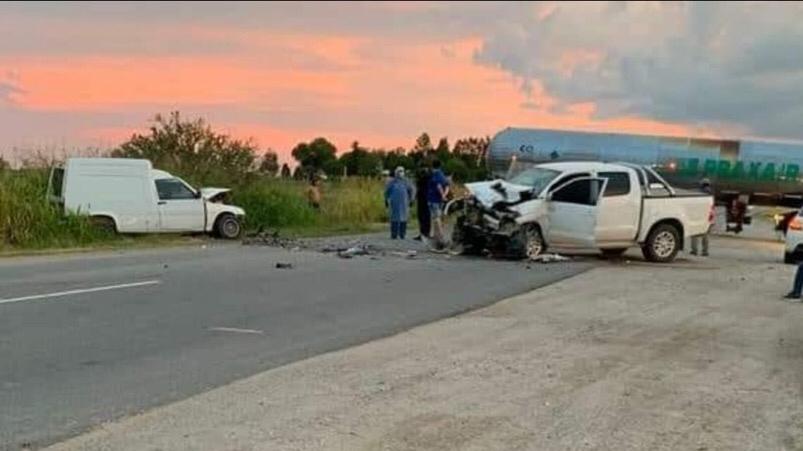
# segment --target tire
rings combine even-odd
[[[481,255],[484,247],[474,234],[467,233],[464,224],[464,218],[459,217],[456,222],[452,231],[451,240],[451,246],[453,250],[461,255]]]
[[[510,245],[511,249],[510,253],[513,257],[521,259],[532,259],[541,254],[546,250],[546,244],[543,239],[540,228],[535,225],[527,225],[521,227],[511,238]]]
[[[787,264],[795,264],[797,263],[797,259],[795,258],[795,254],[789,252],[785,252],[784,255],[784,263]]]
[[[224,214],[219,216],[215,223],[214,230],[217,236],[223,239],[229,239],[231,240],[239,238],[242,232],[242,226],[238,218],[231,214]]]
[[[104,232],[109,234],[113,234],[117,233],[115,221],[111,218],[106,216],[94,216],[90,218],[90,223],[96,228]]]
[[[650,233],[645,243],[642,247],[642,251],[644,256],[648,261],[662,263],[671,262],[676,256],[680,249],[680,234],[676,227],[670,224],[658,224]]]
[[[611,258],[617,258],[622,256],[628,249],[629,248],[610,248],[608,249],[601,249],[602,254],[604,257]]]

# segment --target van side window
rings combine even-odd
[[[599,197],[599,192],[602,184],[602,180],[594,179],[584,179],[575,181],[568,184],[554,192],[552,196],[552,201],[579,204],[584,205],[595,206]]]
[[[194,199],[196,195],[186,187],[181,181],[174,179],[159,179],[155,181],[157,190],[160,200],[173,200]]]
[[[625,172],[600,172],[598,175],[603,178],[607,178],[608,182],[605,190],[604,197],[620,196],[629,194],[631,187],[629,174]]]

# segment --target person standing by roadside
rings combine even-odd
[[[394,176],[386,185],[384,197],[386,206],[389,206],[390,210],[391,239],[405,239],[406,233],[406,228],[409,215],[409,208],[412,204],[412,200],[414,197],[414,188],[405,177],[405,171],[403,167],[399,166],[394,170]]]
[[[698,255],[698,249],[702,247],[702,256],[709,256],[709,235],[714,223],[714,212],[713,208],[709,215],[709,227],[706,233],[692,237],[691,250],[691,255]],[[710,181],[705,177],[700,183],[700,188],[702,192],[710,195],[712,192]]]
[[[434,160],[432,164],[432,172],[428,187],[427,199],[429,204],[430,214],[432,221],[432,228],[434,241],[434,247],[439,250],[445,246],[445,241],[443,227],[443,208],[449,192],[449,181],[441,169],[441,164],[439,160]]]
[[[428,199],[428,188],[431,175],[429,168],[423,167],[418,172],[416,179],[416,195],[417,215],[419,227],[419,234],[414,240],[422,241],[430,237],[431,229],[431,220]]]
[[[803,263],[798,265],[794,279],[792,291],[785,295],[784,298],[789,300],[793,300],[800,303],[803,289]]]
[[[307,196],[309,205],[316,210],[320,209],[321,196],[320,181],[320,177],[316,174],[311,175],[309,185],[307,189]]]

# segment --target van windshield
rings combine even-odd
[[[560,175],[559,171],[549,169],[534,167],[522,171],[512,177],[508,180],[510,183],[532,187],[535,194],[540,194],[556,177]]]

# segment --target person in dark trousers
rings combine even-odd
[[[394,173],[394,177],[387,183],[384,196],[386,204],[390,209],[391,239],[405,239],[406,235],[406,228],[409,215],[409,208],[412,204],[412,200],[414,195],[414,188],[405,177],[405,172],[403,167],[397,167]]]
[[[801,292],[803,289],[803,264],[800,264],[797,269],[793,284],[793,287],[791,292],[784,296],[785,299],[793,300],[799,302],[801,301]]]
[[[698,255],[698,249],[702,247],[702,256],[709,256],[709,235],[710,231],[713,227],[714,223],[713,210],[709,215],[709,227],[706,233],[691,237],[691,255]],[[712,194],[711,184],[709,180],[706,178],[700,182],[700,189],[703,193]]]
[[[416,177],[416,200],[417,214],[419,226],[419,235],[413,239],[421,241],[430,237],[431,229],[431,217],[427,197],[428,189],[431,173],[428,168],[421,168]]]
[[[444,205],[447,200],[449,191],[449,181],[441,169],[441,165],[440,161],[436,160],[432,164],[432,171],[428,186],[427,195],[432,223],[432,237],[434,241],[434,249],[441,250],[446,244],[443,226],[443,209]]]

